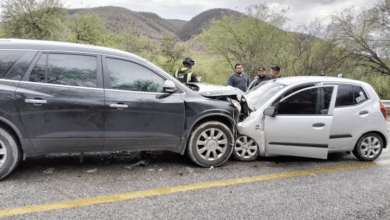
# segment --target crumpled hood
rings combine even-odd
[[[224,100],[229,101],[229,98],[238,101],[241,106],[240,109],[240,117],[242,116],[244,118],[248,116],[253,110],[253,107],[247,102],[247,98],[245,93],[239,89],[229,86],[214,85],[210,84],[200,83],[187,83],[186,86],[197,92],[201,95],[208,98],[215,99]]]
[[[226,96],[237,95],[240,97],[244,95],[245,95],[245,93],[239,89],[229,86],[214,85],[210,84],[202,83],[187,83],[186,85],[192,89],[193,90],[199,92],[200,95],[207,97],[215,97]]]

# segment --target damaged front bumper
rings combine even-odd
[[[265,148],[265,135],[263,127],[262,120],[256,120],[255,114],[251,114],[241,122],[237,123],[237,138],[241,136],[247,136],[251,138],[255,141],[259,148],[259,154],[260,156],[264,156],[266,155]]]

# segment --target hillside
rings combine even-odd
[[[176,36],[175,32],[177,31],[171,23],[160,17],[156,14],[147,12],[136,12],[120,7],[107,6],[105,7],[101,7],[86,9],[69,9],[68,13],[72,16],[88,11],[90,11],[99,14],[101,18],[105,21],[105,25],[106,29],[112,32],[123,32],[129,29],[134,31],[139,34],[147,36],[154,39],[161,39],[164,34]]]
[[[166,19],[175,29],[177,34],[178,33],[180,32],[180,31],[188,21],[181,20],[177,19]]]
[[[215,19],[220,20],[222,19],[223,15],[228,15],[233,14],[237,16],[239,16],[243,15],[242,13],[228,9],[212,9],[201,13],[193,18],[185,24],[179,33],[179,37],[182,41],[186,41],[190,39],[193,35],[196,35],[201,33],[203,28],[207,27],[207,26],[211,20],[215,18]]]
[[[111,32],[123,32],[129,29],[153,39],[161,39],[164,35],[177,36],[183,41],[189,40],[193,35],[200,34],[203,28],[207,27],[208,23],[213,19],[222,19],[223,14],[224,15],[236,14],[234,15],[239,16],[243,15],[242,13],[228,9],[212,9],[201,13],[193,18],[189,21],[174,19],[164,19],[153,13],[147,12],[136,12],[122,7],[106,6],[105,7],[73,9],[68,9],[69,16],[72,16],[89,11],[99,14],[105,23],[105,28]]]

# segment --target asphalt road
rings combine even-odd
[[[321,160],[292,157],[283,157],[261,158],[253,162],[240,162],[232,159],[223,166],[211,169],[200,168],[194,165],[188,157],[168,152],[136,153],[86,154],[82,164],[78,155],[60,155],[27,159],[7,178],[0,182],[0,216],[8,210],[15,210],[14,215],[4,217],[4,219],[155,219],[365,219],[390,219],[390,149],[385,149],[382,154],[375,162],[375,166],[358,161],[353,155],[342,153],[330,154],[327,160]],[[149,191],[141,193],[133,198],[117,201],[122,196],[135,192],[165,188],[174,187],[155,196]],[[96,202],[96,197],[118,195],[113,200],[94,203],[84,206],[88,198]],[[80,200],[79,204],[69,208],[61,208],[60,202],[72,202]],[[296,177],[287,175],[321,168],[326,171],[316,173],[306,172]],[[36,205],[35,212],[22,213],[14,208],[27,208]],[[249,178],[257,179],[250,183],[244,183],[242,178]],[[192,189],[193,184],[202,184],[202,189]],[[51,210],[43,211],[46,204],[53,204]],[[180,192],[172,192],[178,188]],[[327,169],[337,167],[333,170]]]

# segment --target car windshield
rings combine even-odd
[[[247,97],[249,103],[253,108],[254,112],[258,109],[267,101],[278,92],[286,86],[287,85],[280,84],[273,81],[266,81],[248,92]]]

